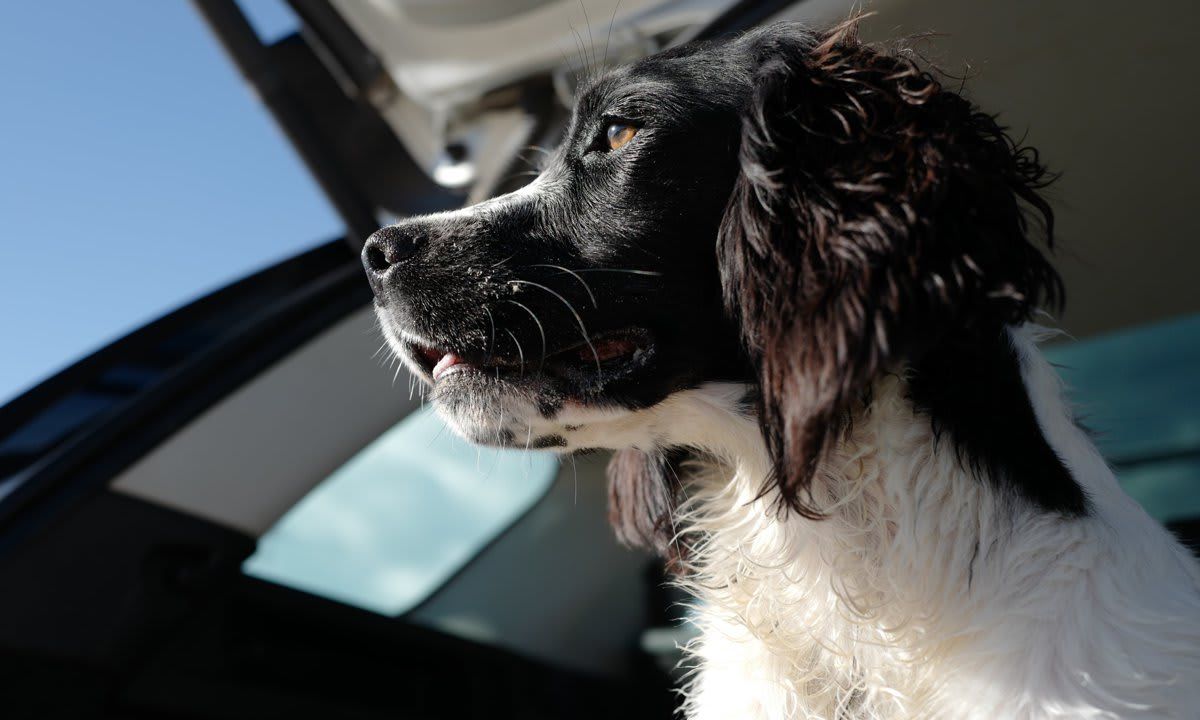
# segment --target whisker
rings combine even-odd
[[[528,166],[534,175],[539,174],[545,169],[545,164],[552,155],[550,152],[542,148],[534,146],[529,146],[518,153],[517,158]],[[535,150],[541,152],[541,157],[530,153]]]
[[[612,272],[632,274],[636,275],[655,276],[662,276],[663,273],[655,271],[628,269],[608,268],[585,268],[574,271],[579,273],[592,272]]]
[[[567,51],[559,45],[557,48],[563,59],[563,64],[564,72],[570,71],[574,64],[570,58]]]
[[[539,372],[543,368],[546,357],[547,343],[543,325],[533,311],[525,305],[519,302],[511,300],[505,300],[505,302],[515,305],[525,310],[531,316],[538,328],[541,337],[542,347],[542,354],[541,361],[539,365]]]
[[[573,499],[574,505],[578,505],[578,480],[577,469],[575,461],[575,455],[571,453],[570,457],[572,465],[574,482],[574,497]]]
[[[501,447],[496,447],[493,456],[492,462],[485,477],[485,482],[490,479],[500,456],[501,451]],[[497,441],[499,441],[501,431],[504,429],[504,409],[502,405],[499,415],[496,427]]]
[[[513,283],[528,285],[544,290],[558,299],[564,304],[574,317],[579,325],[584,342],[591,351],[595,359],[598,376],[598,380],[602,373],[602,369],[598,354],[591,340],[585,325],[580,315],[569,301],[560,294],[550,288],[535,282],[524,280],[516,279],[509,281]]]
[[[602,68],[606,63],[611,41],[611,37],[616,15],[618,11],[622,0],[617,0],[609,24],[603,56],[601,63]]]
[[[562,270],[573,273],[582,273],[609,272],[658,277],[664,274],[662,272],[636,269],[614,268],[579,268],[571,270],[557,266],[544,266],[545,267],[557,267]],[[544,267],[541,265],[531,265],[530,267]]]
[[[591,51],[590,62],[594,68],[598,67],[595,61],[595,51],[596,49],[589,18],[584,0],[579,0],[579,2],[585,21],[588,33],[588,39],[589,47]]]
[[[392,383],[393,388],[397,380],[398,380],[398,376],[403,368],[403,364],[397,364],[395,372],[393,376]]]
[[[575,40],[576,48],[581,62],[585,77],[590,77],[591,73],[591,66],[587,56],[582,37],[577,31],[572,23],[568,20],[568,26]]]
[[[480,306],[488,316],[491,328],[490,342],[488,354],[490,359],[494,359],[495,341],[495,332],[496,328],[493,316],[492,314],[485,304]]]
[[[490,479],[496,467],[503,448],[499,447],[495,447],[494,449],[492,461],[484,478],[485,483]]]
[[[432,447],[435,442],[439,439],[442,434],[448,427],[448,423],[444,420],[442,420],[442,425],[428,443],[426,449]]]
[[[551,268],[560,270],[564,273],[569,274],[579,281],[583,286],[589,297],[592,303],[594,308],[598,308],[598,304],[594,295],[590,287],[576,272],[562,266],[550,264],[535,264],[528,267],[540,267]]]
[[[517,348],[520,360],[521,376],[523,377],[525,369],[525,359],[522,347],[514,334],[506,328],[503,328],[504,332],[506,332],[513,341]]]

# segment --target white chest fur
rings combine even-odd
[[[1055,375],[1022,331],[1013,337],[1022,356],[1023,375],[1044,434],[1092,501],[1089,516],[1070,519],[1038,510],[1018,497],[1006,495],[963,470],[949,441],[935,442],[928,420],[915,416],[899,378],[885,378],[839,448],[821,465],[813,498],[829,517],[818,522],[778,511],[773,495],[759,496],[770,466],[754,422],[733,410],[736,389],[711,387],[679,399],[662,412],[686,414],[686,422],[659,422],[676,441],[700,447],[720,460],[701,471],[678,523],[702,539],[690,559],[692,572],[684,582],[699,600],[695,617],[702,634],[689,650],[696,671],[687,692],[687,716],[699,720],[861,719],[1200,718],[1200,571],[1191,556],[1121,491],[1100,456],[1071,419]]]

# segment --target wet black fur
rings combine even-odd
[[[456,385],[443,403],[480,404],[517,391],[531,397],[546,417],[555,417],[565,400],[638,409],[708,381],[744,381],[755,387],[755,409],[775,466],[772,482],[791,510],[819,518],[806,496],[815,468],[875,379],[888,372],[905,373],[914,404],[972,468],[1046,510],[1071,515],[1087,511],[1082,492],[1041,435],[1004,330],[1061,301],[1061,282],[1037,245],[1050,246],[1054,216],[1038,191],[1049,179],[1033,151],[1014,143],[999,125],[904,54],[859,43],[851,23],[823,34],[782,23],[721,43],[687,45],[608,72],[584,85],[562,144],[546,163],[538,191],[453,214],[408,220],[368,242],[364,257],[384,322],[498,369]],[[675,480],[680,449],[663,447],[660,453],[620,451],[611,467],[613,520],[620,537],[666,549],[673,532],[669,520],[682,485]],[[635,328],[649,340],[643,365],[595,369],[554,360],[582,342],[581,322],[592,336]],[[610,122],[632,123],[639,132],[626,147],[608,151],[603,132]],[[511,436],[476,438],[483,442],[512,442]]]
[[[987,478],[1001,490],[1011,490],[1047,510],[1070,516],[1086,514],[1088,500],[1046,440],[1038,424],[1019,371],[1018,358],[1009,338],[1001,327],[963,329],[943,337],[936,352],[928,353],[914,364],[909,376],[909,395],[917,410],[930,417],[939,441],[953,442],[965,469]]]

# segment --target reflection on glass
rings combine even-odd
[[[309,493],[260,539],[257,551],[243,565],[247,574],[387,615],[399,615],[424,599],[547,492],[559,465],[550,453],[476,448],[455,437],[429,409],[417,411],[377,439]]]

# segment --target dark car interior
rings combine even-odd
[[[489,148],[504,168],[467,187],[438,183],[383,110],[400,93],[389,59],[345,1],[289,0],[302,30],[266,45],[234,0],[195,0],[195,8],[308,167],[345,223],[347,233],[196,300],[104,347],[0,408],[0,690],[5,718],[659,718],[672,717],[680,644],[688,640],[686,600],[670,589],[658,560],[618,546],[605,520],[604,454],[561,461],[512,457],[514,483],[528,482],[529,501],[489,520],[495,528],[431,575],[426,590],[383,611],[304,574],[250,572],[269,537],[320,525],[317,490],[346,475],[392,430],[424,412],[404,373],[373,357],[379,344],[357,249],[382,220],[453,207],[523,185],[524,156]],[[882,6],[869,31],[881,37],[931,28],[952,30],[946,55],[981,59],[979,95],[1010,113],[1064,170],[1063,225],[1072,249],[1060,260],[1068,289],[1067,331],[1049,350],[1127,490],[1181,537],[1200,544],[1200,284],[1195,283],[1197,219],[1150,188],[1124,197],[1146,229],[1131,260],[1128,223],[1097,217],[1111,200],[1102,186],[1155,175],[1162,186],[1200,161],[1194,133],[1169,145],[1136,107],[1170,100],[1155,90],[1198,68],[1180,26],[1197,12],[1191,6],[1153,21],[1154,53],[1103,42],[1123,31],[1116,9],[1078,5],[1092,46],[1062,39],[1076,31],[1063,9],[993,2],[974,16],[948,0],[905,0]],[[643,51],[742,30],[783,14],[817,23],[845,16],[847,2],[746,2],[678,4],[686,22],[644,33]],[[552,145],[566,117],[563,75],[539,72],[508,80],[477,98],[476,113],[520,111],[527,118],[520,145]],[[1091,62],[1125,66],[1148,83],[1126,109],[1087,117],[1096,127],[1079,130],[1064,113],[1102,91],[1072,88],[1071,65]],[[1136,147],[1091,165],[1083,161],[1106,136]],[[397,506],[396,525],[415,524],[429,509]],[[440,150],[452,165],[472,148],[451,142]],[[1035,60],[1064,53],[1066,66],[1047,73]],[[466,446],[446,445],[445,454],[470,453],[469,464],[489,468]],[[510,1],[514,15],[533,11]]]

